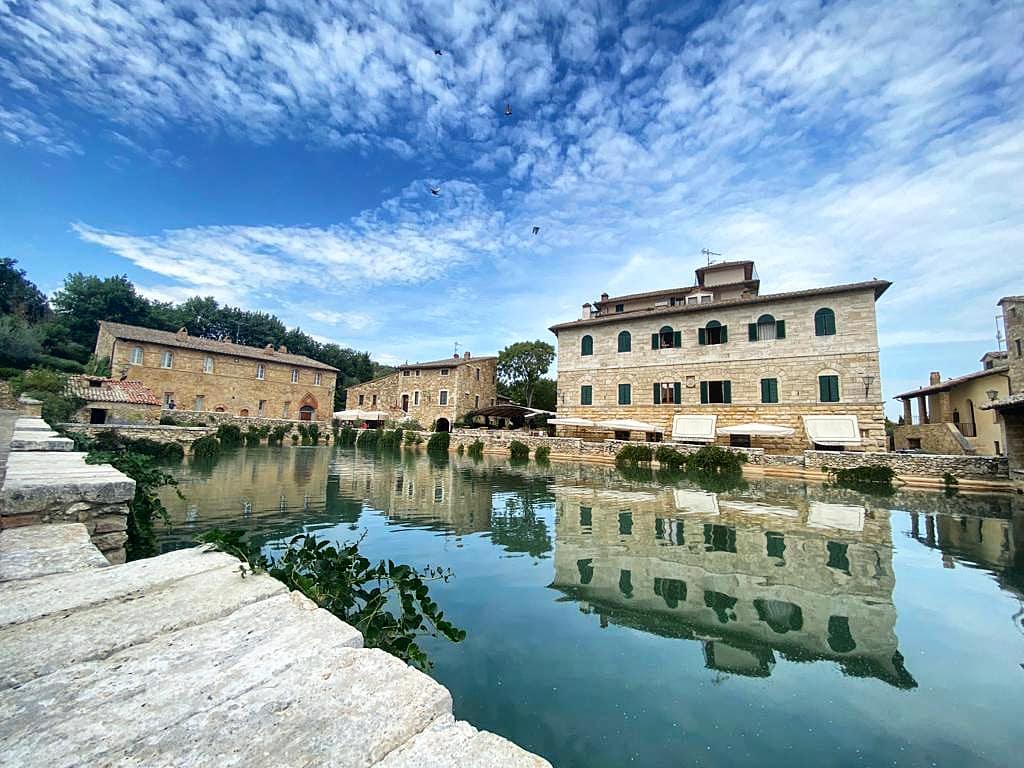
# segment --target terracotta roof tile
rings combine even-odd
[[[132,380],[122,380],[81,375],[69,377],[67,388],[70,394],[92,402],[101,402],[124,403],[161,406],[162,402],[149,388],[140,381]]]

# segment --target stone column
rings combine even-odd
[[[929,422],[927,406],[927,397],[921,394],[918,398],[919,424],[928,424]]]
[[[908,425],[908,426],[913,424],[913,413],[912,404],[910,398],[905,398],[902,400],[903,408],[904,424]]]

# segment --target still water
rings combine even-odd
[[[302,531],[342,541],[366,534],[362,549],[368,557],[452,567],[456,578],[431,588],[447,617],[469,632],[464,643],[425,642],[435,665],[431,674],[452,691],[457,716],[513,740],[561,768],[617,766],[1020,766],[1021,713],[1024,709],[1024,506],[1014,497],[901,492],[886,499],[800,482],[755,479],[718,494],[680,481],[665,485],[652,478],[624,478],[613,467],[562,465],[515,467],[495,459],[432,461],[419,453],[385,458],[337,448],[240,448],[206,469],[185,464],[176,470],[185,500],[165,495],[175,526],[161,533],[164,550],[189,545],[196,534],[211,527],[243,528],[272,550]]]

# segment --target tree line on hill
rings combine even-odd
[[[93,356],[100,319],[168,331],[186,328],[190,335],[259,347],[284,344],[290,353],[308,357],[339,369],[334,408],[339,411],[345,404],[345,388],[387,373],[392,369],[372,361],[368,352],[361,352],[332,343],[319,342],[298,328],[289,329],[273,314],[221,305],[212,297],[193,297],[180,303],[154,301],[140,295],[126,275],[103,278],[79,273],[68,274],[62,287],[49,301],[12,258],[1,258],[0,263],[0,368],[21,370],[33,366],[46,367],[69,373],[82,372],[101,373]]]

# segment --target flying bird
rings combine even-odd
[[[511,116],[512,114],[512,109],[510,103],[506,103],[504,111],[505,116]]]
[[[443,50],[439,48],[434,48],[434,54],[437,56],[442,56],[443,54]]]
[[[433,186],[429,187],[430,191],[433,196],[439,196],[441,192],[440,188],[438,187]]]
[[[533,226],[532,229],[532,234],[535,235],[539,234],[540,228],[539,226]]]

